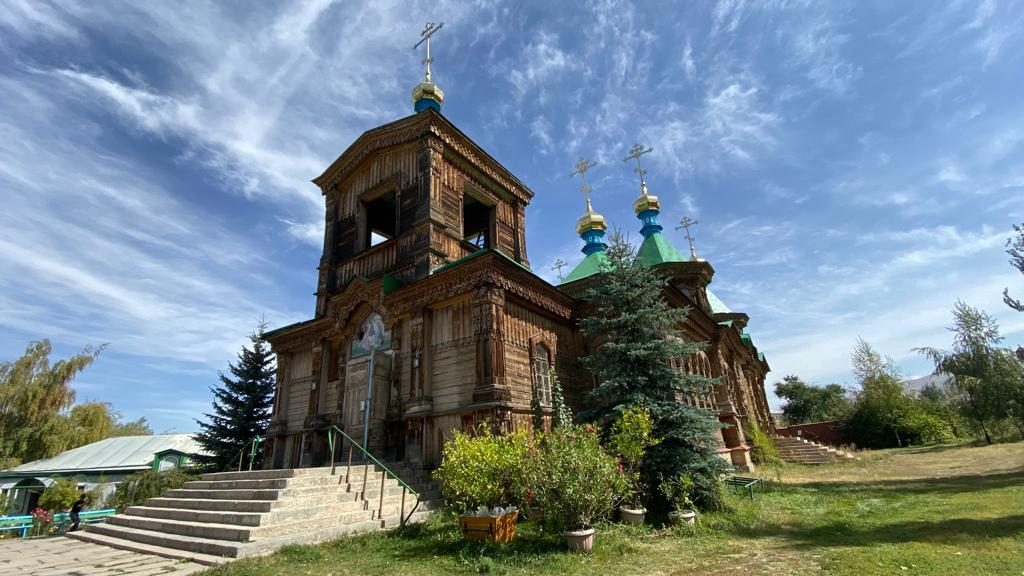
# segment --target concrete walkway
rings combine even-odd
[[[201,565],[116,549],[62,537],[28,539],[12,538],[0,540],[0,576],[177,576],[195,573],[208,567]]]

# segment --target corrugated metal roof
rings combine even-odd
[[[76,471],[80,472],[110,470],[139,469],[149,468],[152,463],[155,453],[167,450],[175,450],[189,454],[200,453],[202,449],[189,434],[170,434],[168,435],[132,436],[110,438],[64,452],[54,457],[26,463],[9,470],[0,472],[0,477],[9,472],[18,473],[47,473]]]

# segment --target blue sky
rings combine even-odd
[[[731,308],[751,314],[750,331],[773,368],[769,384],[791,372],[818,383],[851,383],[848,357],[857,335],[867,339],[914,377],[930,369],[910,348],[949,345],[950,308],[958,297],[997,316],[1010,344],[1024,343],[1024,317],[1000,303],[1004,286],[1024,294],[1024,278],[1012,271],[1002,250],[1012,223],[1024,221],[1024,5],[1005,2],[591,2],[221,2],[61,2],[0,0],[0,359],[14,359],[30,340],[49,337],[61,355],[104,341],[110,347],[75,384],[81,399],[109,401],[128,418],[148,417],[156,430],[193,431],[192,419],[209,407],[209,387],[262,315],[275,327],[312,316],[323,201],[310,182],[363,131],[412,113],[408,94],[423,72],[412,46],[426,20],[446,22],[433,45],[435,79],[447,93],[444,114],[537,193],[527,215],[529,255],[535,271],[550,279],[554,260],[579,261],[581,243],[572,229],[584,202],[569,174],[580,154],[599,162],[591,173],[595,208],[636,238],[639,226],[630,209],[638,184],[623,158],[634,141],[650,145],[648,183],[662,200],[667,231],[679,247],[685,242],[670,224],[687,215],[697,219],[697,251],[716,267],[713,289]]]

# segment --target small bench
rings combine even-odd
[[[20,516],[0,516],[0,531],[21,531],[21,537],[26,538],[29,530],[33,527],[33,517],[30,515],[24,515]]]
[[[80,525],[99,523],[105,522],[107,518],[116,514],[116,509],[103,509],[99,510],[94,510],[84,511],[79,514]],[[70,513],[64,512],[55,514],[53,518],[58,527],[58,533],[64,533],[71,525]]]
[[[727,485],[734,486],[734,487],[747,490],[752,501],[754,498],[754,488],[759,487],[762,491],[764,488],[764,484],[761,478],[735,476],[731,476],[722,481]]]

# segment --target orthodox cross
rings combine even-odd
[[[592,212],[590,196],[591,188],[587,185],[586,172],[591,168],[596,167],[596,162],[586,160],[581,157],[575,166],[576,170],[570,174],[570,178],[578,174],[581,175],[582,183],[580,189],[585,195],[586,199],[587,212]]]
[[[552,270],[556,271],[558,275],[560,283],[563,279],[561,270],[569,264],[560,259],[557,259],[553,265]]]
[[[413,47],[414,50],[418,48],[421,44],[426,43],[426,55],[423,61],[425,65],[425,82],[430,83],[431,81],[431,72],[430,65],[432,61],[430,54],[430,40],[432,35],[442,28],[444,24],[443,22],[436,24],[432,22],[427,22],[421,34],[421,40],[416,43]]]
[[[639,174],[640,178],[641,188],[642,193],[646,196],[647,192],[646,182],[645,182],[644,176],[648,170],[641,168],[640,157],[653,151],[652,147],[648,147],[645,149],[641,144],[634,144],[632,148],[629,150],[630,154],[622,160],[627,163],[632,159],[636,159],[637,166],[633,171]]]
[[[687,216],[680,221],[680,225],[676,227],[676,230],[685,229],[686,231],[686,237],[688,241],[690,249],[691,260],[697,260],[697,256],[694,247],[693,238],[690,231],[690,227],[697,225],[697,221],[693,220]]]

